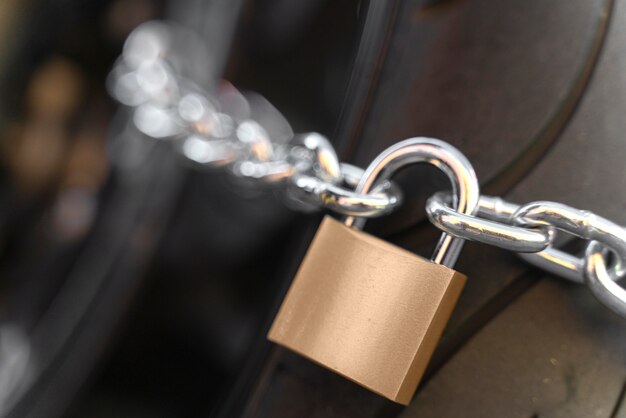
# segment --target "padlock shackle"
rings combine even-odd
[[[434,165],[446,174],[451,181],[453,193],[453,204],[457,211],[464,214],[473,215],[477,207],[480,195],[480,189],[476,175],[470,162],[460,151],[451,145],[438,139],[423,137],[416,137],[404,140],[388,148],[378,155],[366,169],[355,190],[358,193],[369,193],[377,184],[390,178],[397,170],[410,164],[427,163]],[[457,260],[465,240],[443,233],[436,247],[431,260],[452,269]],[[360,228],[364,226],[366,219],[351,216],[344,219],[345,225]]]

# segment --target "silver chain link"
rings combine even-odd
[[[481,196],[475,216],[464,215],[447,205],[449,198],[447,194],[439,193],[427,200],[426,210],[430,220],[436,226],[452,235],[518,252],[521,258],[535,266],[556,275],[577,283],[585,283],[600,301],[622,316],[626,318],[626,290],[615,283],[626,275],[626,229],[606,219],[588,211],[579,210],[560,203],[545,201],[532,202],[524,205],[516,205],[495,197]],[[586,240],[584,256],[576,256],[564,251],[554,244],[560,232]],[[609,264],[609,259],[612,254],[613,261]]]
[[[171,140],[181,154],[201,167],[223,167],[235,176],[255,184],[284,187],[290,206],[305,211],[324,208],[345,216],[374,217],[389,213],[401,204],[401,194],[396,185],[387,180],[375,185],[368,193],[355,192],[365,171],[357,167],[339,162],[336,152],[327,138],[317,133],[294,135],[285,119],[260,96],[246,96],[224,82],[220,91],[210,94],[182,76],[176,54],[175,35],[168,26],[157,22],[150,22],[139,27],[130,35],[109,79],[109,90],[120,102],[130,107],[134,126],[148,137]],[[578,283],[585,283],[601,302],[626,318],[626,290],[615,283],[626,275],[626,230],[605,218],[555,202],[534,202],[520,206],[495,197],[481,196],[475,215],[464,214],[455,209],[450,194],[437,193],[427,201],[426,210],[430,221],[441,230],[455,237],[480,242],[516,252],[526,261],[551,273]],[[577,256],[565,252],[557,244],[564,233],[586,240],[584,256]],[[261,103],[265,110],[265,118],[255,118],[255,103]]]
[[[226,82],[211,95],[185,78],[177,70],[175,31],[169,26],[156,22],[150,22],[137,28],[127,39],[122,56],[117,61],[109,79],[109,91],[118,101],[131,107],[134,126],[148,137],[172,141],[181,154],[201,167],[223,167],[236,177],[256,185],[284,187],[289,204],[303,211],[325,208],[347,216],[374,217],[389,213],[402,202],[398,187],[389,182],[380,185],[371,193],[358,193],[354,190],[363,173],[363,169],[340,163],[334,148],[326,137],[318,133],[294,135],[285,119],[264,99],[257,95],[246,96]],[[263,114],[263,120],[254,119],[254,112]]]

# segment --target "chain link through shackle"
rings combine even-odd
[[[379,177],[357,167],[340,162],[334,149],[328,139],[317,133],[294,135],[275,109],[274,124],[254,119],[246,97],[228,84],[225,92],[210,94],[181,75],[181,59],[176,59],[175,34],[169,26],[158,22],[150,22],[137,28],[126,41],[123,53],[109,76],[109,90],[114,97],[132,109],[132,126],[150,138],[171,140],[181,154],[199,167],[223,167],[236,177],[256,185],[281,188],[290,206],[305,211],[325,208],[338,214],[361,219],[385,215],[401,204],[401,195],[397,187],[387,179],[371,184],[365,184],[364,179]],[[481,242],[516,252],[526,261],[553,274],[578,283],[585,283],[599,300],[626,319],[626,290],[615,283],[626,275],[626,230],[604,218],[554,202],[534,202],[521,206],[494,197],[480,196],[475,215],[455,209],[457,203],[449,193],[437,193],[428,200],[426,208],[430,221],[447,234],[445,246],[459,243],[451,237]],[[559,231],[587,240],[584,257],[580,257],[564,252],[554,244]],[[467,161],[461,153],[457,162]],[[383,152],[374,162],[386,157]]]
[[[525,205],[516,205],[495,197],[481,196],[476,216],[469,217],[446,205],[449,198],[446,194],[438,193],[428,200],[426,207],[429,218],[434,225],[452,235],[518,252],[521,258],[533,265],[551,273],[577,283],[586,283],[598,300],[626,319],[626,290],[615,283],[626,275],[626,230],[613,222],[588,211],[579,210],[560,203],[545,201],[532,202]],[[574,256],[553,245],[558,230],[588,241],[585,247],[585,253],[583,257]],[[614,259],[610,267],[608,261],[612,253]]]
[[[451,197],[457,212],[471,216],[476,210],[480,194],[478,180],[471,164],[463,154],[450,144],[437,139],[420,137],[403,140],[391,146],[378,155],[367,168],[356,188],[359,193],[366,193],[375,187],[378,183],[386,181],[398,170],[410,164],[423,163],[428,163],[438,168],[445,173],[451,183],[452,191]],[[436,246],[431,261],[452,268],[456,262],[464,243],[463,237],[455,237],[444,232]],[[364,218],[347,217],[345,221],[346,225],[362,228],[365,222]]]

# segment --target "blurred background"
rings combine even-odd
[[[13,416],[166,417],[207,416],[223,402],[261,333],[276,292],[276,273],[291,253],[284,250],[298,240],[293,215],[270,191],[243,190],[238,192],[223,172],[202,173],[188,168],[166,145],[146,138],[128,123],[128,116],[106,92],[106,78],[131,31],[143,22],[163,18],[198,38],[182,39],[180,60],[188,60],[188,76],[208,90],[223,76],[240,88],[258,91],[279,108],[298,131],[315,130],[331,134],[340,112],[361,26],[358,0],[331,6],[326,1],[290,2],[222,0],[165,2],[158,0],[21,1],[5,0],[0,5],[0,102],[0,260],[2,325],[0,329],[0,411]]]

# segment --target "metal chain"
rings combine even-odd
[[[137,28],[126,41],[122,55],[115,64],[109,79],[109,91],[118,101],[131,107],[134,126],[148,137],[171,140],[181,154],[201,167],[223,167],[236,177],[256,185],[284,187],[289,204],[301,210],[313,210],[322,207],[347,216],[373,217],[387,214],[401,203],[400,192],[390,181],[380,185],[371,193],[358,193],[354,190],[363,173],[362,169],[346,164],[341,164],[333,147],[327,138],[317,132],[294,136],[288,124],[268,102],[256,95],[250,100],[228,83],[222,83],[222,89],[210,94],[183,77],[175,68],[180,67],[176,59],[176,34],[172,27],[158,22],[150,22]],[[267,117],[262,121],[253,119],[254,103],[261,102]]]
[[[585,283],[599,300],[620,315],[626,318],[626,290],[615,283],[626,275],[626,229],[604,218],[590,212],[576,209],[560,203],[545,201],[532,202],[524,205],[516,205],[495,197],[481,196],[475,216],[469,216],[459,213],[448,205],[449,198],[447,194],[437,193],[427,201],[426,210],[430,221],[436,226],[452,235],[518,252],[521,258],[533,265],[551,273],[577,283]],[[564,252],[555,244],[559,232],[587,240],[583,257]]]
[[[176,60],[176,44],[171,27],[157,22],[150,22],[139,27],[130,35],[109,79],[109,90],[114,97],[131,108],[134,127],[149,137],[170,140],[181,154],[201,167],[223,167],[235,176],[257,185],[282,186],[291,206],[304,211],[324,208],[345,216],[374,217],[389,213],[401,204],[401,193],[388,179],[377,184],[367,193],[357,192],[365,171],[357,167],[339,162],[336,152],[326,137],[317,133],[295,135],[279,113],[265,101],[261,100],[274,116],[262,120],[253,117],[252,101],[227,83],[222,90],[210,94],[183,77],[180,62]],[[481,196],[474,215],[462,214],[455,208],[450,193],[437,193],[427,201],[426,210],[430,221],[441,230],[455,237],[480,242],[516,252],[526,261],[546,271],[578,283],[585,283],[599,300],[622,316],[626,318],[626,290],[615,283],[626,275],[626,230],[606,219],[591,213],[553,202],[534,202],[520,206],[495,197]],[[583,257],[564,252],[557,244],[563,233],[587,240]]]

